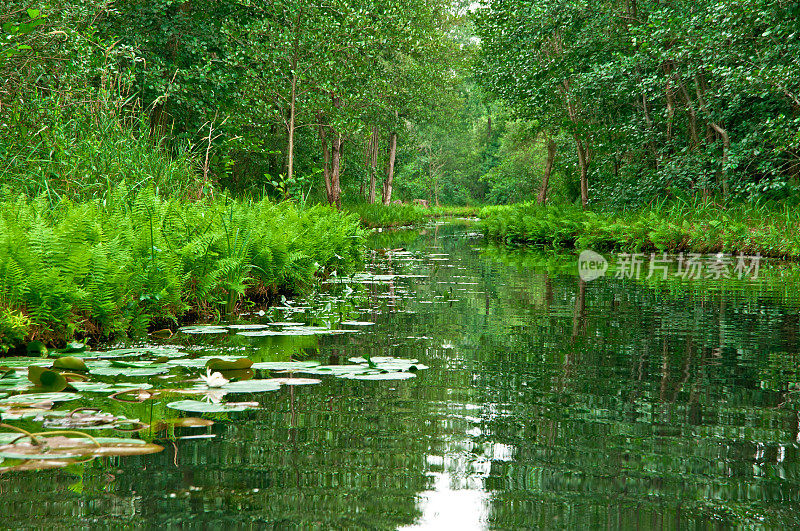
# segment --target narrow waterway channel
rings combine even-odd
[[[713,285],[713,281],[664,286],[608,277],[585,283],[577,278],[574,260],[532,251],[510,251],[488,245],[469,223],[455,223],[373,234],[368,270],[352,279],[332,278],[318,294],[260,315],[244,316],[254,323],[285,320],[315,325],[347,320],[356,332],[343,334],[247,336],[233,330],[223,334],[179,334],[165,343],[194,352],[246,355],[257,361],[315,360],[336,366],[357,357],[417,359],[423,368],[404,380],[364,380],[312,375],[320,384],[285,386],[276,391],[241,395],[261,407],[216,417],[216,424],[149,455],[101,458],[40,471],[10,470],[0,474],[0,527],[117,527],[224,529],[256,528],[287,529],[401,528],[482,529],[633,527],[670,529],[736,525],[800,528],[800,468],[798,464],[798,431],[800,310],[792,289],[771,293],[754,281]]]

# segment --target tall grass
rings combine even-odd
[[[186,195],[198,187],[199,182],[187,151],[170,154],[160,147],[160,139],[153,136],[145,116],[131,110],[119,96],[99,92],[91,99],[76,99],[54,94],[32,94],[12,107],[5,109],[0,121],[0,182],[8,195],[21,192],[31,196],[45,195],[52,205],[65,198],[84,200],[104,197],[120,184],[134,192],[153,184],[174,195]]]
[[[480,213],[483,229],[489,238],[512,244],[539,244],[557,247],[573,247],[582,249],[631,251],[712,252],[742,253],[784,258],[800,258],[800,211],[781,205],[765,205],[741,204],[728,207],[712,203],[683,201],[674,203],[659,203],[642,210],[621,212],[617,214],[589,212],[570,206],[543,206],[533,203],[484,208]]]

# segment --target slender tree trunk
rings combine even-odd
[[[376,198],[376,178],[378,146],[378,127],[373,125],[370,147],[370,172],[369,195],[369,202],[374,205]]]
[[[667,82],[665,89],[665,92],[667,108],[667,133],[666,135],[668,143],[671,139],[672,135],[672,131],[674,112],[673,95],[670,80],[668,77]]]
[[[332,205],[334,201],[332,184],[331,179],[331,158],[327,140],[326,127],[327,127],[323,122],[322,115],[318,113],[319,131],[319,135],[321,140],[323,153],[323,172],[326,191],[326,197],[329,205]]]
[[[591,159],[591,155],[588,147],[575,133],[574,137],[576,144],[580,170],[580,182],[581,202],[583,209],[588,209],[588,172]]]
[[[392,189],[396,155],[397,141],[397,132],[392,132],[389,138],[387,172],[383,187],[383,205],[389,205],[391,201]]]
[[[549,181],[556,153],[556,143],[552,138],[548,138],[548,154],[544,173],[542,177],[541,187],[537,199],[538,204],[543,205],[546,203],[547,197],[547,190],[549,185]]]
[[[287,159],[287,180],[291,181],[293,176],[294,141],[295,125],[295,112],[296,98],[297,76],[293,73],[291,85],[290,108],[290,114],[288,128],[288,146],[287,150],[288,154]]]
[[[331,181],[332,201],[328,201],[336,204],[337,209],[341,209],[340,171],[342,148],[343,143],[341,134],[337,132],[333,132],[332,148]]]
[[[292,75],[290,101],[290,114],[288,128],[287,167],[287,180],[291,181],[293,177],[294,140],[296,117],[297,65],[299,50],[300,26],[302,18],[302,9],[297,13],[297,19],[295,25],[295,37],[293,47],[294,49],[292,57],[291,71]]]
[[[730,140],[726,129],[725,129],[715,122],[711,122],[711,127],[721,136],[723,143],[723,154],[722,158],[721,181],[723,192],[723,196],[727,199],[729,193],[727,173],[728,161],[730,146]]]
[[[695,75],[696,87],[696,92],[698,99],[698,103],[708,118],[710,127],[720,136],[723,142],[723,151],[721,173],[721,182],[723,193],[723,197],[727,199],[729,194],[727,174],[728,161],[730,146],[730,139],[727,130],[711,118],[711,114],[706,105],[703,95],[703,91],[702,87],[706,85],[703,75]]]
[[[697,113],[684,83],[680,80],[679,86],[685,99],[689,116],[689,120],[690,134],[694,148],[699,145],[699,138],[697,128]]]

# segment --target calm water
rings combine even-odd
[[[323,377],[323,383],[249,396],[263,403],[263,409],[230,414],[211,429],[214,438],[180,439],[160,453],[141,457],[104,458],[62,469],[0,474],[0,527],[186,528],[209,529],[322,529],[365,528],[495,529],[616,527],[633,528],[800,527],[800,468],[798,464],[798,307],[790,284],[772,291],[758,287],[722,289],[710,285],[650,286],[628,280],[600,279],[587,284],[543,254],[493,249],[467,227],[439,226],[374,236],[371,272],[388,276],[360,285],[330,284],[307,312],[356,310],[358,319],[377,323],[358,334],[298,339],[288,344],[276,338],[179,337],[173,341],[250,354],[260,359],[285,359],[287,350],[334,364],[365,353],[418,359],[431,367],[406,381],[354,381]]]

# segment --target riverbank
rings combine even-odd
[[[800,259],[800,213],[788,206],[779,210],[744,206],[724,207],[716,205],[670,205],[617,214],[587,211],[571,206],[541,206],[532,202],[514,205],[486,207],[480,211],[481,225],[487,238],[513,245],[541,245],[560,248],[591,249],[597,251],[654,252],[740,253],[787,259]]]
[[[157,328],[175,328],[178,324],[225,315],[250,304],[267,304],[285,294],[299,293],[313,286],[319,277],[352,272],[363,264],[362,233],[357,216],[319,205],[303,209],[291,202],[233,200],[225,196],[193,202],[160,196],[150,187],[133,196],[122,187],[102,200],[79,202],[64,201],[52,208],[45,198],[31,199],[24,196],[0,201],[0,353],[34,340],[58,346],[74,338],[105,338]]]
[[[384,228],[408,226],[423,222],[431,218],[452,217],[475,217],[480,209],[479,207],[467,206],[440,206],[426,207],[410,204],[392,204],[388,205],[364,203],[344,204],[344,210],[358,215],[363,226],[367,228]]]

